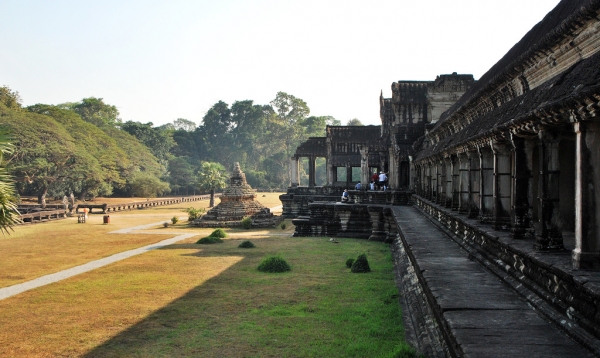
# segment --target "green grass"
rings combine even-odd
[[[198,258],[215,257],[244,256],[242,260],[225,271],[191,290],[185,295],[147,317],[90,352],[88,357],[155,357],[186,356],[265,357],[395,357],[403,348],[403,334],[397,289],[394,282],[392,257],[388,246],[382,243],[351,239],[340,239],[340,243],[333,245],[324,238],[262,238],[254,251],[237,248],[241,240],[225,240],[224,244],[204,246],[197,254]],[[255,269],[263,258],[269,255],[281,255],[293,267],[292,271],[275,275],[261,273]],[[372,272],[359,275],[351,274],[345,264],[348,257],[354,257],[362,253],[367,253]],[[172,245],[165,250],[189,249],[193,244]]]

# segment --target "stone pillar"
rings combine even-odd
[[[298,172],[299,174],[299,165],[298,158],[294,157],[293,156],[290,160],[291,183],[291,187],[295,187],[299,186],[299,177]]]
[[[444,158],[445,166],[446,170],[445,171],[446,176],[445,177],[445,186],[446,184],[445,192],[445,197],[446,195],[444,207],[451,208],[452,204],[452,179],[453,171],[452,160],[450,156],[448,156]]]
[[[560,139],[558,133],[551,132],[542,128],[539,132],[540,145],[539,162],[540,173],[539,178],[539,193],[538,197],[539,203],[539,232],[536,236],[536,241],[535,248],[540,251],[557,250],[564,250],[562,235],[562,227],[560,215],[559,188],[560,171],[558,151]]]
[[[452,171],[452,187],[451,191],[452,195],[452,199],[451,210],[458,210],[460,206],[460,165],[459,160],[457,155],[451,155]]]
[[[512,187],[511,188],[512,172],[512,167],[511,152],[508,143],[499,143],[497,142],[492,144],[492,150],[494,159],[493,202],[493,227],[498,230],[503,229],[507,231],[510,227]]]
[[[479,155],[477,151],[469,151],[467,154],[469,158],[470,167],[469,168],[469,186],[470,190],[469,195],[469,211],[467,214],[469,218],[477,218],[479,214],[480,192],[480,160]]]
[[[494,159],[490,147],[486,146],[482,146],[478,148],[480,159],[480,209],[478,219],[482,222],[491,222],[493,217],[494,197],[494,175],[493,177],[494,169]]]
[[[445,203],[444,190],[445,183],[444,183],[443,160],[441,159],[436,159],[435,165],[436,167],[436,186],[437,184],[436,193],[436,203],[443,205]]]
[[[447,174],[448,168],[446,164],[446,158],[441,158],[443,159],[440,159],[439,165],[441,169],[440,171],[440,175],[438,179],[439,192],[440,200],[438,201],[440,205],[445,206],[447,201]]]
[[[309,187],[315,187],[316,185],[316,159],[313,155],[308,158],[309,170]]]
[[[513,135],[511,139],[514,160],[513,163],[513,186],[512,197],[513,207],[511,213],[511,236],[516,239],[527,238],[533,237],[534,231],[532,224],[533,212],[532,213],[533,193],[533,177],[532,173],[533,163],[533,149],[534,145],[533,141],[517,137]]]
[[[574,126],[576,138],[575,221],[575,248],[572,253],[572,259],[573,267],[577,269],[600,269],[600,149],[600,122],[576,122]]]
[[[469,210],[470,204],[469,200],[470,188],[469,178],[470,168],[470,164],[468,154],[463,152],[458,154],[459,168],[459,205],[458,209],[459,213],[463,214],[467,214]]]
[[[438,194],[437,192],[438,188],[437,186],[438,174],[438,169],[437,164],[434,160],[430,162],[431,172],[431,200],[435,202],[437,202],[437,198]]]
[[[349,163],[346,166],[346,185],[347,187],[352,188],[354,187],[353,183],[352,172],[352,168]]]
[[[370,175],[368,161],[368,147],[364,146],[360,146],[359,149],[361,157],[361,179],[362,186],[366,189],[370,181]]]
[[[388,172],[388,188],[399,188],[399,160],[398,155],[395,155],[393,147],[390,147],[388,155],[389,159],[388,161],[389,165]]]

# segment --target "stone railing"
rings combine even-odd
[[[41,211],[30,213],[20,215],[21,224],[29,224],[49,221],[54,220],[63,219],[67,217],[67,210],[63,209],[61,210],[57,210]]]
[[[118,204],[81,204],[77,205],[76,212],[78,212],[80,208],[86,208],[90,209],[89,214],[93,213],[93,208],[102,209],[100,213],[104,214],[112,212],[124,211],[149,208],[159,206],[170,205],[187,202],[192,202],[206,200],[210,200],[210,193],[205,195],[200,195],[184,197],[156,199],[152,200],[133,202]],[[215,197],[221,197],[220,193],[215,195]]]

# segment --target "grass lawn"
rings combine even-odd
[[[276,238],[252,239],[257,247],[253,249],[237,248],[243,239],[226,239],[223,244],[201,245],[184,242],[151,252],[48,286],[0,301],[0,356],[25,357],[68,356],[106,357],[171,357],[175,356],[238,357],[385,357],[403,344],[401,317],[393,275],[391,256],[387,245],[364,240],[340,239],[338,244],[330,243],[327,238]],[[271,254],[280,254],[291,265],[292,271],[281,274],[259,273],[256,268],[263,258]],[[372,273],[354,274],[344,266],[347,259],[361,253],[367,253]]]
[[[23,282],[117,253],[157,242],[172,236],[173,229],[186,228],[186,233],[193,232],[201,236],[209,234],[212,229],[187,228],[187,214],[182,211],[188,207],[207,208],[209,201],[198,201],[144,209],[111,213],[111,224],[103,225],[102,214],[90,214],[87,223],[78,225],[76,217],[39,224],[18,226],[8,235],[0,236],[0,252],[2,256],[0,267],[0,287],[5,287]],[[134,234],[109,234],[109,232],[139,225],[169,221],[175,215],[181,220],[179,224],[162,231],[148,231],[146,235]],[[264,205],[270,207],[281,205],[278,196],[282,193],[258,193],[257,198]],[[121,197],[113,200],[123,200]],[[162,228],[159,224],[155,228]]]
[[[159,241],[167,234],[198,231],[198,235],[162,249],[151,251],[63,281],[28,291],[0,301],[0,357],[323,357],[413,357],[403,342],[403,332],[390,250],[387,244],[354,239],[339,239],[339,243],[331,243],[328,238],[292,238],[293,226],[288,220],[286,229],[255,230],[227,229],[229,235],[222,244],[199,245],[194,242],[213,230],[189,228],[183,224],[125,235],[106,233],[119,228],[165,220],[177,214],[183,219],[182,207],[174,206],[111,214],[111,225],[97,223],[79,224],[65,220],[18,228],[16,234],[0,239],[0,251],[12,246],[13,252],[2,257],[10,266],[0,265],[0,275],[33,276],[43,271],[56,272],[59,267],[70,266],[128,248],[141,246],[148,241]],[[291,264],[292,271],[280,274],[261,273],[256,268],[264,258],[275,253]],[[354,274],[345,266],[346,260],[364,253],[368,256],[372,273]],[[243,249],[237,245],[249,238],[257,248]],[[263,197],[259,194],[258,199],[274,201],[265,206],[274,207],[276,194]]]

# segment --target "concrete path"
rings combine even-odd
[[[399,228],[416,262],[415,270],[426,283],[442,321],[442,325],[449,329],[460,356],[469,357],[570,357],[592,357],[591,353],[570,338],[555,326],[540,316],[515,292],[503,283],[493,274],[476,262],[469,260],[468,254],[416,209],[409,206],[400,206],[392,208],[399,223]]]
[[[100,259],[96,260],[55,273],[46,275],[23,283],[11,286],[0,288],[0,300],[5,299],[23,292],[43,286],[69,278],[128,258],[137,255],[166,246],[197,235],[197,233],[187,233],[178,235],[172,238],[163,240],[159,242],[119,253]],[[164,221],[110,232],[112,234],[121,234],[132,233],[133,231],[145,229],[162,224]],[[163,231],[155,232],[162,235],[167,234]]]
[[[23,292],[66,279],[128,258],[137,255],[169,245],[173,244],[179,241],[198,235],[198,233],[194,233],[182,234],[178,231],[167,231],[161,230],[156,232],[148,231],[143,232],[143,234],[171,235],[176,235],[175,237],[161,241],[157,243],[119,253],[81,265],[64,270],[56,273],[50,274],[16,285],[0,288],[0,300],[8,298]],[[131,234],[137,231],[150,229],[154,227],[162,225],[166,220],[157,222],[113,231],[108,234]],[[271,211],[281,210],[282,205],[271,208]]]

